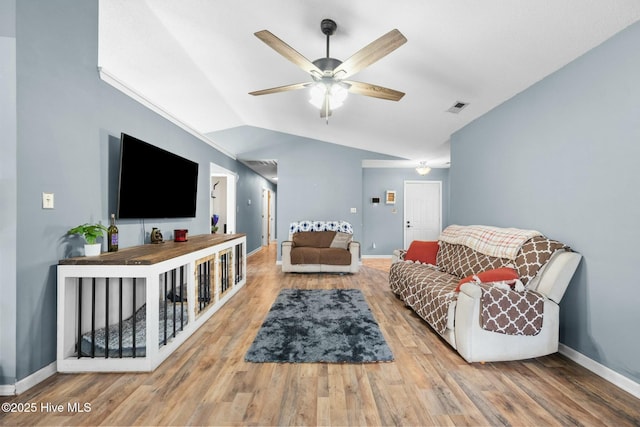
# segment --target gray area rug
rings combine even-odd
[[[285,289],[278,295],[254,341],[245,357],[247,362],[295,362],[366,363],[386,361],[392,361],[393,357],[361,291],[356,289],[313,290]]]

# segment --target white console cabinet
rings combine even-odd
[[[186,340],[246,283],[246,236],[242,234],[224,235],[213,234],[189,237],[187,242],[168,242],[132,247],[94,257],[81,257],[65,259],[59,262],[57,276],[57,368],[59,372],[93,372],[152,371]]]

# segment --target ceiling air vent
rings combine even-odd
[[[460,101],[457,101],[454,105],[447,110],[447,112],[453,113],[456,114],[458,113],[467,106],[469,105],[469,103]]]

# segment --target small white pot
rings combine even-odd
[[[100,255],[101,251],[102,244],[101,243],[98,243],[94,244],[85,244],[84,247],[85,252],[85,256],[89,257],[92,256],[96,256]]]

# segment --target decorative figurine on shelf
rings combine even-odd
[[[163,236],[161,232],[158,228],[153,228],[150,234],[150,237],[151,243],[155,244],[159,243],[163,243]]]
[[[217,224],[219,220],[219,215],[215,214],[212,216],[211,225],[211,233],[214,234],[217,232],[218,228]]]

